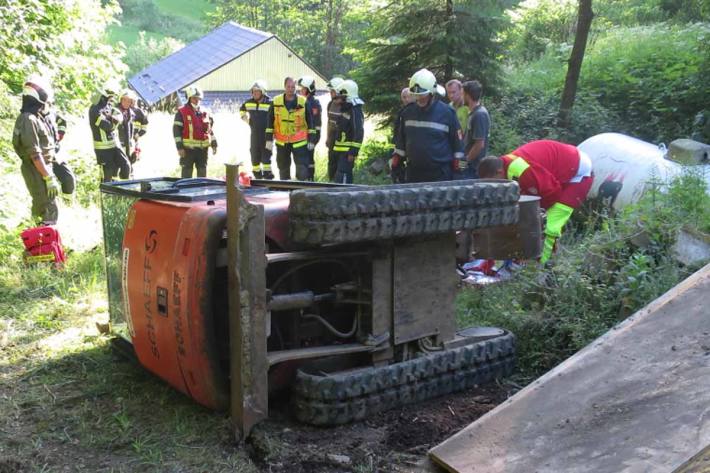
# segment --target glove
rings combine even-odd
[[[211,146],[213,155],[217,153],[217,145],[213,145]]]
[[[48,175],[43,177],[46,185],[47,195],[50,199],[56,198],[59,193],[60,188],[58,183],[53,175]]]
[[[178,148],[178,153],[180,158],[184,158],[185,156],[185,152],[184,148],[180,148],[179,150]]]
[[[265,149],[270,153],[272,152],[273,146],[273,142],[271,141],[266,141],[265,145]]]
[[[241,114],[241,120],[248,124],[249,124],[249,116],[245,113],[243,114]]]
[[[307,148],[309,151],[313,151],[314,150],[316,145],[312,142],[308,142],[307,147]]]

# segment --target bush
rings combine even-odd
[[[681,27],[660,24],[651,26],[616,29],[597,41],[586,55],[580,79],[581,90],[596,96],[600,104],[618,116],[625,132],[649,141],[670,141],[677,138],[689,137],[693,131],[693,121],[698,113],[707,110],[710,93],[710,83],[707,79],[710,73],[710,24],[700,24]],[[705,136],[705,141],[710,141],[710,136]]]
[[[678,283],[696,268],[682,268],[670,255],[677,231],[682,226],[708,229],[710,202],[703,177],[690,174],[675,179],[664,194],[658,188],[643,198],[638,205],[628,208],[614,219],[605,221],[598,230],[587,227],[577,234],[568,230],[563,237],[561,249],[554,259],[555,267],[543,272],[536,267],[528,267],[512,281],[480,289],[463,290],[457,301],[460,325],[493,325],[505,328],[516,334],[518,342],[518,365],[524,376],[537,377],[585,346],[610,328]]]
[[[158,39],[147,37],[145,31],[140,31],[139,36],[137,41],[127,49],[124,60],[129,69],[129,76],[137,73],[146,67],[160,60],[176,51],[185,45],[178,40],[169,37]]]

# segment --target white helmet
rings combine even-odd
[[[22,94],[33,97],[39,102],[43,104],[53,101],[54,97],[53,98],[54,93],[50,83],[43,77],[37,74],[32,74],[25,81]]]
[[[326,86],[329,90],[333,90],[337,92],[338,92],[338,88],[341,86],[344,81],[344,79],[338,76],[334,76],[326,85]]]
[[[441,89],[437,86],[436,79],[433,73],[427,69],[424,68],[414,73],[411,77],[409,83],[409,87],[411,95],[420,95],[440,93]]]
[[[338,95],[347,99],[348,102],[355,104],[359,99],[359,90],[358,86],[356,82],[352,80],[344,80],[340,86],[339,85]]]
[[[308,89],[310,93],[314,93],[316,90],[315,79],[311,76],[306,75],[299,78],[297,82],[297,86]]]
[[[193,97],[197,97],[201,99],[205,97],[201,88],[197,86],[190,86],[185,89],[185,93],[188,100]]]
[[[98,90],[99,94],[105,97],[114,97],[119,94],[120,88],[120,84],[115,80],[109,80],[103,84]]]
[[[263,93],[266,93],[268,88],[266,83],[263,79],[259,79],[254,82],[254,83],[251,88],[251,90],[255,89],[259,90]]]

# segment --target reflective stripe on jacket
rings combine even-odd
[[[308,124],[306,116],[306,101],[305,97],[298,95],[296,105],[293,109],[288,110],[284,101],[284,95],[283,94],[274,98],[270,114],[273,113],[273,130],[267,129],[268,134],[271,130],[276,144],[282,146],[287,143],[292,143],[296,147],[304,146],[308,138]]]
[[[118,148],[120,144],[117,137],[116,129],[118,124],[113,121],[111,117],[114,110],[109,104],[107,97],[101,97],[98,102],[90,107],[89,112],[89,120],[93,138],[93,145],[95,150],[104,150]]]
[[[204,149],[208,148],[213,140],[211,127],[212,121],[207,111],[197,109],[189,103],[178,109],[173,127],[176,144],[179,148],[200,148]]]

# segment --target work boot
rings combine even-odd
[[[263,174],[261,170],[254,170],[253,172],[255,180],[256,179],[263,179]]]
[[[264,171],[263,174],[263,179],[269,180],[273,180],[274,178],[274,176],[272,172],[270,171]]]

